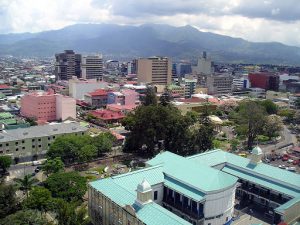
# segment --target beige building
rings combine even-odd
[[[82,78],[87,79],[93,79],[102,80],[103,74],[103,62],[102,55],[90,55],[88,56],[82,56],[81,68],[82,72]]]
[[[233,80],[232,76],[225,74],[227,75],[221,75],[213,74],[215,75],[211,75],[207,76],[206,80],[206,84],[208,89],[208,94],[213,95],[217,95],[228,94],[232,92],[232,84]]]
[[[171,83],[172,73],[172,63],[170,59],[166,57],[152,57],[148,58],[144,58],[138,59],[137,74],[139,84],[140,83],[146,83],[153,84],[166,85]]]

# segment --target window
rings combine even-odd
[[[20,149],[16,148],[16,152],[17,151]]]
[[[32,139],[32,142],[36,141],[34,140],[36,139]]]
[[[6,143],[6,146],[9,146],[9,143]]]
[[[35,145],[32,145],[32,148],[35,148]]]
[[[48,141],[49,140],[52,138],[48,137]]]
[[[225,222],[229,221],[228,220],[228,217],[226,217],[226,221]]]
[[[154,191],[154,200],[157,200],[158,196],[158,191]]]
[[[41,148],[41,145],[38,145],[39,148]]]
[[[2,144],[0,144],[0,147],[2,147]]]
[[[41,141],[41,139],[38,139],[38,141]]]
[[[15,142],[16,145],[18,145],[18,142]]]
[[[25,148],[26,147],[22,147],[23,151]]]
[[[22,143],[25,143],[24,139],[23,141],[22,139]]]

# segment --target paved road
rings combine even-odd
[[[291,133],[291,132],[285,125],[284,128],[282,132],[282,137],[280,141],[278,143],[269,145],[264,145],[260,146],[262,149],[264,153],[269,153],[273,150],[281,151],[284,150],[287,145],[292,144],[296,145],[297,144],[297,140],[295,135]]]
[[[8,172],[9,170],[10,175],[6,177],[6,181],[9,182],[15,178],[22,178],[26,175],[31,174],[33,173],[37,166],[27,165],[13,165],[9,168]]]

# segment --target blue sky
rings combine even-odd
[[[240,37],[252,41],[278,41],[287,44],[300,46],[300,4],[299,0],[0,0],[0,33],[35,32],[52,29],[59,29],[68,25],[79,23],[110,23],[136,25],[147,23],[163,23],[178,26],[191,25],[203,31],[207,31],[236,37]]]

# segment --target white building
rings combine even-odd
[[[203,74],[208,75],[213,73],[214,71],[213,67],[213,63],[211,59],[212,58],[208,58],[206,52],[203,52],[203,56],[202,57],[198,59],[197,66],[193,66],[192,68],[192,72],[195,74]]]
[[[87,56],[82,56],[81,64],[81,68],[82,78],[85,79],[93,79],[102,80],[103,72],[103,62],[102,55],[89,55]]]

